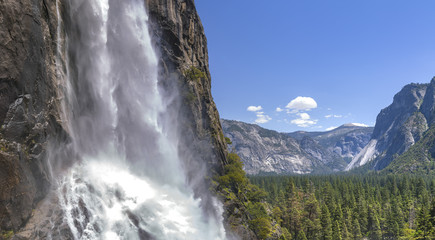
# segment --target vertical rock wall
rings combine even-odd
[[[226,145],[225,145],[217,109],[211,94],[211,78],[209,70],[208,58],[207,41],[202,24],[195,8],[193,0],[146,0],[147,7],[151,20],[155,40],[161,56],[162,77],[164,82],[169,85],[174,82],[178,84],[181,104],[180,113],[182,128],[182,135],[190,140],[184,141],[199,146],[198,141],[209,141],[213,147],[210,162],[214,164],[220,165],[225,162],[225,157]],[[200,71],[203,75],[196,77],[188,73],[194,69]]]
[[[59,113],[60,106],[59,95],[59,80],[56,75],[56,70],[55,66],[57,50],[57,14],[55,1],[39,0],[2,0],[0,4],[0,120],[1,127],[0,134],[0,231],[17,230],[26,222],[36,205],[48,192],[50,185],[50,167],[47,163],[48,156],[45,150],[49,147],[50,135],[54,143],[58,141],[57,137],[65,139]]]

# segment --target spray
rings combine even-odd
[[[194,198],[193,190],[186,182],[185,170],[178,152],[177,126],[160,89],[158,78],[158,56],[155,51],[149,34],[147,13],[143,1],[137,0],[71,0],[69,8],[69,20],[67,44],[68,63],[65,105],[62,110],[69,112],[63,116],[68,119],[68,126],[75,155],[79,160],[61,177],[58,192],[67,223],[75,239],[225,239],[225,232],[222,223],[222,219],[204,214],[200,198]],[[215,207],[221,209],[216,200]]]

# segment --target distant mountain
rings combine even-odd
[[[368,128],[351,125],[345,125],[327,132],[305,132],[283,133],[265,129],[257,125],[236,121],[222,119],[221,121],[224,133],[226,137],[230,138],[232,142],[231,146],[240,157],[244,163],[244,169],[249,174],[269,173],[290,174],[324,173],[341,171],[347,166],[346,158],[348,159],[357,154],[357,151],[363,149],[364,145],[368,143],[373,128]]]
[[[389,106],[381,111],[377,117],[376,123],[372,137],[369,143],[352,161],[345,169],[348,170],[365,165],[365,168],[375,170],[381,170],[388,167],[388,171],[396,172],[420,168],[423,163],[428,162],[431,158],[432,147],[433,143],[432,139],[433,129],[428,129],[433,125],[434,119],[435,79],[432,79],[431,84],[411,84],[407,85],[398,93],[394,96],[393,103]]]
[[[368,143],[371,137],[373,131],[373,127],[365,127],[355,124],[349,123],[341,126],[332,130],[324,132],[309,132],[299,131],[291,133],[288,133],[288,135],[299,140],[307,136],[313,138],[320,145],[324,148],[341,156],[346,162],[350,162]]]

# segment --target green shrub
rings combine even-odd
[[[218,180],[219,184],[220,184],[226,187],[232,188],[235,192],[236,193],[240,191],[245,187],[248,182],[248,180],[243,169],[243,164],[240,158],[237,154],[233,153],[229,153],[228,155],[228,159],[229,163],[224,167],[224,175],[219,177]]]
[[[1,235],[1,239],[7,240],[11,238],[13,238],[11,237],[15,234],[14,233],[13,231],[2,231],[0,237]]]
[[[266,239],[270,237],[272,227],[269,219],[265,217],[261,218],[258,218],[250,221],[250,226],[259,239]]]
[[[191,67],[185,70],[184,73],[185,77],[191,81],[195,81],[199,83],[200,83],[201,79],[205,79],[207,78],[204,72],[203,72],[197,68],[193,66],[191,66]]]

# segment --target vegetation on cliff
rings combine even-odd
[[[408,149],[404,154],[400,155],[396,155],[394,160],[392,162],[383,172],[398,173],[429,174],[435,173],[435,163],[434,159],[435,153],[435,126],[433,126],[428,130],[426,131],[420,140]]]
[[[280,230],[279,223],[275,220],[274,213],[278,214],[272,210],[265,200],[267,196],[266,192],[255,185],[251,184],[243,169],[243,164],[238,155],[234,153],[227,154],[228,164],[224,167],[224,171],[223,175],[215,177],[215,188],[218,194],[224,202],[225,210],[224,216],[231,231],[247,239],[250,235],[246,233],[248,229],[252,231],[258,239],[266,239],[273,236],[282,237],[282,239],[290,239],[288,233],[286,238]]]

